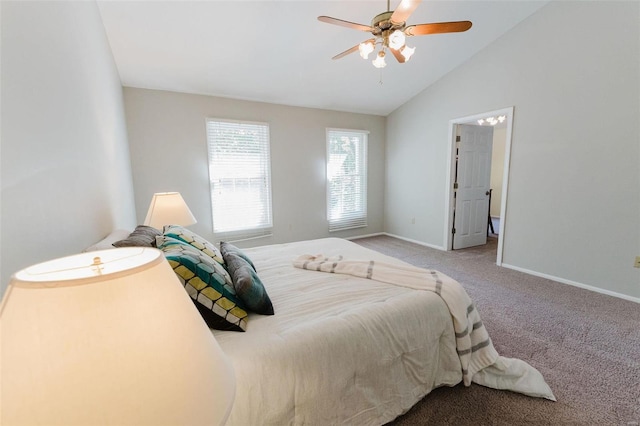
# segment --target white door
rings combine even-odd
[[[458,249],[486,244],[488,220],[488,210],[493,134],[493,128],[489,126],[466,125],[462,123],[459,127],[460,140],[457,148],[456,184],[454,184],[455,200],[453,248]]]

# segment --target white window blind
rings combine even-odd
[[[207,119],[207,134],[211,199],[213,216],[213,229],[217,239],[237,240],[262,236],[271,235],[272,223],[270,166],[269,124],[211,119]]]
[[[327,129],[327,204],[329,227],[329,231],[334,231],[367,226],[367,144],[368,132],[364,131],[333,129]]]

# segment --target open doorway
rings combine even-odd
[[[486,126],[492,124],[486,122],[488,117],[505,117],[500,127],[493,126],[497,137],[503,137],[500,141],[496,138],[495,152],[492,152],[494,167],[492,168],[491,185],[501,190],[487,192],[487,203],[482,205],[484,217],[484,230],[494,227],[493,232],[498,237],[496,263],[501,266],[503,255],[503,243],[506,230],[506,211],[512,129],[513,121],[513,107],[502,109],[455,119],[449,121],[449,134],[448,169],[445,193],[448,200],[444,235],[445,246],[447,250],[452,250],[454,246],[454,223],[456,212],[456,202],[457,188],[458,168],[458,153],[460,130],[466,128],[462,125]],[[491,195],[491,209],[488,209],[488,195]],[[490,216],[498,220],[489,223]],[[458,214],[462,213],[459,206]],[[465,126],[469,128],[473,126]]]

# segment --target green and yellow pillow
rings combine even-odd
[[[210,257],[222,265],[224,264],[224,260],[218,248],[204,238],[181,226],[175,225],[166,225],[163,230],[163,234],[168,237],[180,240],[187,243],[196,249]]]
[[[165,236],[156,238],[156,244],[163,253],[209,327],[221,330],[246,331],[248,315],[244,304],[237,295],[230,276],[221,265],[206,254],[181,241],[169,238]]]

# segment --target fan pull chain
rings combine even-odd
[[[379,85],[383,85],[383,68],[381,68],[379,69],[380,73]]]

